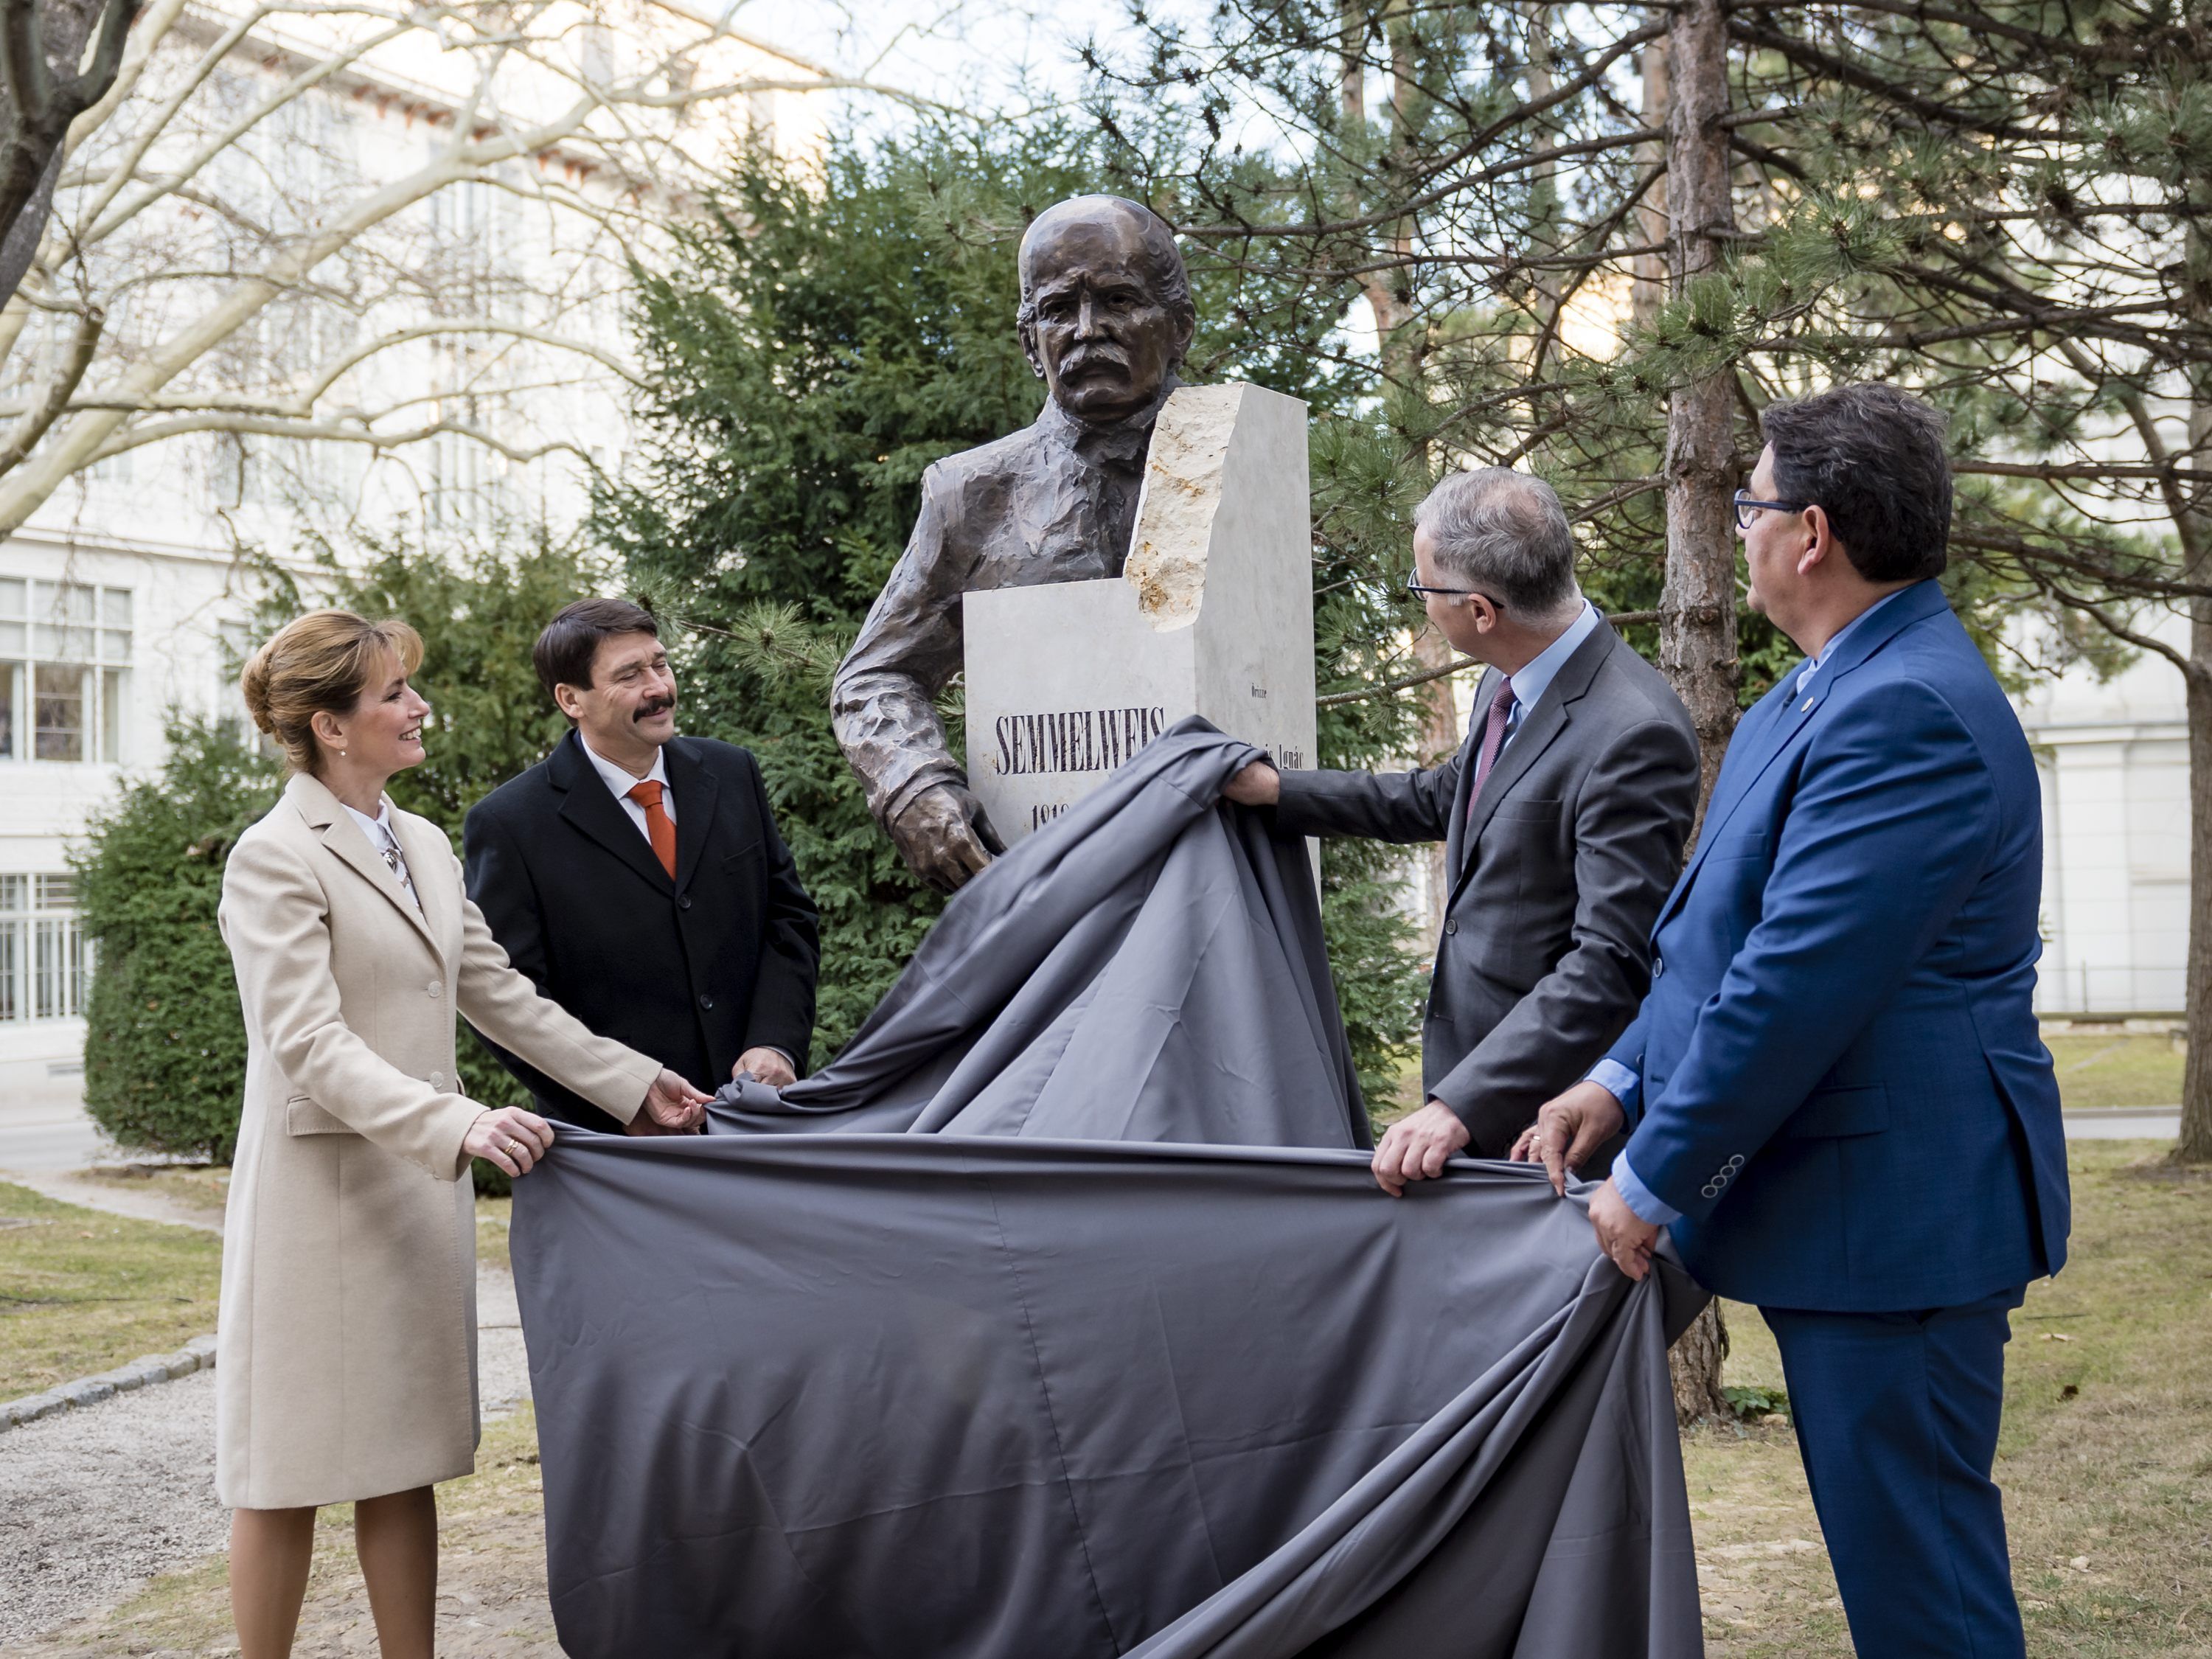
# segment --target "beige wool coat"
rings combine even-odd
[[[312,776],[294,775],[276,808],[243,834],[228,860],[219,921],[235,967],[248,1037],[247,1079],[226,1218],[219,1322],[217,1496],[228,1507],[286,1508],[353,1500],[422,1486],[470,1473],[478,1435],[473,1200],[462,1138],[483,1107],[457,1092],[456,1015],[623,1121],[633,1116],[659,1070],[658,1062],[588,1031],[513,969],[464,890],[460,867],[443,832],[425,819],[394,810],[391,820],[422,905],[418,907],[337,798]]]

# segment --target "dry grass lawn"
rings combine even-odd
[[[21,1187],[0,1182],[0,1400],[13,1399],[149,1354],[173,1352],[192,1338],[215,1330],[220,1276],[221,1239],[198,1229],[115,1217],[50,1200]]]
[[[2182,1176],[2166,1166],[2151,1143],[2087,1142],[2070,1148],[2076,1211],[2071,1263],[2057,1280],[2035,1285],[2014,1321],[1997,1477],[2004,1489],[2029,1653],[2039,1659],[2169,1659],[2212,1655],[2212,1170]],[[1696,1431],[1685,1448],[1712,1659],[1805,1659],[1852,1652],[1794,1444],[1786,1425],[1772,1422]],[[1781,1369],[1770,1336],[1753,1310],[1729,1304],[1730,1382],[1779,1387]]]
[[[231,1170],[223,1165],[129,1164],[94,1165],[79,1173],[84,1182],[125,1194],[149,1194],[158,1195],[182,1214],[220,1224],[226,1203]]]
[[[2175,1106],[2180,1100],[2185,1048],[2179,1036],[2117,1032],[2049,1036],[2045,1040],[2054,1059],[2063,1103],[2069,1109]]]

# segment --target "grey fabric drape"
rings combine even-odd
[[[1254,751],[1192,720],[1166,734],[1055,825],[1027,840],[956,898],[899,984],[835,1065],[785,1093],[733,1088],[708,1137],[647,1141],[571,1133],[518,1192],[513,1244],[538,1415],[553,1606],[564,1648],[583,1659],[656,1656],[1688,1656],[1701,1652],[1696,1584],[1664,1345],[1697,1300],[1677,1274],[1633,1287],[1596,1253],[1579,1194],[1562,1202],[1527,1168],[1471,1163],[1394,1202],[1366,1173],[1364,1119],[1328,979],[1304,849],[1218,794]]]

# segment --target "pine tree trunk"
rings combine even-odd
[[[1664,251],[1636,255],[1632,265],[1632,319],[1638,327],[1649,326],[1666,296],[1669,264]],[[1646,128],[1665,125],[1671,100],[1666,41],[1659,40],[1646,45],[1641,56],[1642,112]],[[1643,196],[1637,210],[1637,222],[1643,243],[1660,246],[1668,240],[1667,181],[1663,174]],[[1662,140],[1637,147],[1636,161],[1640,171],[1665,161],[1665,142]]]
[[[2185,675],[2190,807],[2190,852],[2189,923],[2185,977],[2187,1051],[2183,1079],[2180,1131],[2174,1159],[2185,1164],[2212,1163],[2212,600],[2198,598],[2191,602],[2190,669]]]
[[[2198,598],[2190,600],[2191,635],[2185,683],[2190,804],[2189,924],[2185,975],[2185,1057],[2179,1135],[2173,1158],[2183,1164],[2212,1163],[2212,599]],[[2201,493],[2178,504],[2177,526],[2186,555],[2185,575],[2200,585],[2212,576],[2212,514]],[[2212,450],[2212,370],[2199,363],[2192,368],[2189,433],[2191,458],[2199,460]],[[2202,219],[2188,236],[2189,267],[2201,273],[2212,256]],[[2191,319],[2201,327],[2212,322],[2212,307],[2201,284],[2191,290]]]
[[[1738,672],[1731,497],[1736,483],[1732,423],[1733,370],[1725,370],[1672,390],[1668,404],[1665,460],[1667,553],[1659,618],[1661,667],[1692,716],[1701,744],[1698,825],[1735,722]],[[1721,0],[1689,0],[1674,13],[1668,40],[1668,195],[1670,289],[1677,295],[1719,262],[1719,233],[1733,228],[1727,131],[1720,125],[1729,103],[1724,17]],[[1699,1316],[1673,1351],[1672,1368],[1678,1415],[1684,1423],[1725,1412],[1720,1375],[1727,1343],[1717,1303]]]
[[[1459,749],[1463,735],[1458,723],[1449,676],[1434,680],[1415,692],[1420,702],[1416,761],[1421,766],[1436,765]],[[1441,941],[1453,876],[1446,858],[1447,842],[1436,842],[1425,849],[1427,860],[1428,936],[1431,941]],[[1424,626],[1415,637],[1413,655],[1423,670],[1444,667],[1457,655],[1434,626]]]

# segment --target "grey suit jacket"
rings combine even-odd
[[[1451,896],[1436,959],[1423,1036],[1424,1088],[1466,1121],[1475,1156],[1502,1156],[1541,1103],[1583,1074],[1632,1019],[1650,983],[1650,930],[1679,871],[1698,784],[1698,746],[1690,716],[1660,675],[1602,623],[1571,654],[1501,755],[1470,817],[1468,798],[1483,717],[1501,677],[1485,672],[1468,742],[1441,765],[1400,775],[1304,769],[1283,773],[1279,814],[1283,828],[1311,836],[1356,835],[1404,843],[1446,840]]]

